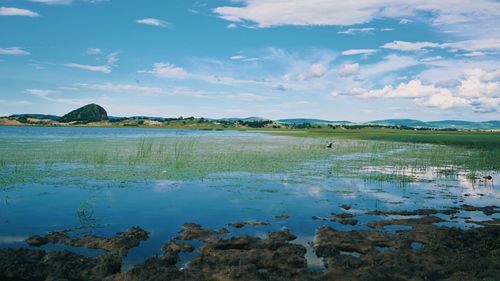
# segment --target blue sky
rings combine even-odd
[[[445,0],[441,1],[419,0],[365,0],[351,1],[301,0],[234,0],[230,1],[148,0],[0,0],[0,116],[21,113],[63,114],[86,103],[97,103],[105,107],[111,116],[149,115],[154,116],[240,117],[259,116],[273,119],[299,117],[360,121],[390,118],[492,120],[500,120],[500,2],[487,0]]]

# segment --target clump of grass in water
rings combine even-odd
[[[179,169],[187,166],[188,162],[188,160],[192,154],[195,143],[195,141],[191,139],[185,140],[181,138],[175,142],[174,147],[174,154],[173,152],[175,169]]]
[[[94,216],[94,212],[92,206],[93,199],[92,198],[87,200],[81,202],[81,203],[78,210],[77,209],[77,214],[81,227],[79,228],[89,231],[92,229],[97,227],[98,223],[97,219]]]
[[[106,164],[108,156],[108,153],[105,151],[95,151],[91,153],[90,154],[88,160],[87,158],[87,163],[95,165],[102,165]]]

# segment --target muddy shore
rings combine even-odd
[[[71,230],[66,230],[31,236],[25,242],[31,247],[16,249],[0,249],[0,280],[12,281],[17,280],[33,281],[44,280],[107,280],[111,281],[168,280],[468,280],[497,280],[500,275],[500,219],[491,217],[488,221],[472,222],[477,226],[469,229],[451,228],[438,224],[444,221],[439,215],[452,216],[460,211],[479,211],[490,217],[500,212],[500,208],[495,206],[479,207],[464,205],[444,210],[426,209],[407,211],[371,211],[369,215],[375,215],[380,218],[366,223],[367,230],[340,231],[328,226],[318,227],[314,241],[310,241],[315,253],[324,263],[324,271],[312,271],[307,264],[305,246],[293,243],[297,237],[286,228],[273,232],[268,232],[266,238],[249,236],[234,237],[230,236],[232,228],[260,226],[256,221],[228,223],[229,229],[224,228],[212,230],[195,223],[185,223],[177,236],[167,241],[162,248],[162,255],[151,257],[124,273],[121,269],[122,260],[130,250],[149,238],[149,232],[139,227],[133,227],[112,237],[86,236],[72,236]],[[88,257],[65,250],[48,251],[37,248],[48,243],[102,250],[104,254],[94,257]],[[348,213],[332,213],[330,221],[355,220],[356,215]],[[182,252],[197,253],[187,264],[180,264]],[[386,231],[385,226],[407,226],[404,230]]]

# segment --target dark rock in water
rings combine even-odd
[[[77,121],[78,122],[95,122],[104,121],[108,120],[108,115],[104,108],[96,104],[91,104],[84,106],[73,111],[65,115],[58,120],[59,122],[63,122],[65,123]]]
[[[354,214],[344,213],[336,214],[338,213],[331,213],[331,217],[332,216],[336,218],[345,219],[349,219],[355,217],[355,215]]]
[[[29,237],[25,242],[31,246],[39,247],[44,245],[50,242],[49,241],[46,237],[38,236],[40,235],[36,235]]]
[[[386,220],[380,221],[371,221],[367,223],[367,226],[371,228],[375,228],[379,229],[383,228],[388,225],[403,225],[415,227],[415,226],[430,225],[434,223],[444,222],[444,220],[438,217],[434,216],[426,216],[421,218],[401,219]]]
[[[205,241],[210,238],[216,235],[218,233],[217,232],[210,230],[204,229],[201,225],[194,223],[187,223],[183,224],[182,229],[179,233],[179,235],[174,239],[183,240],[196,240]]]
[[[456,214],[459,210],[460,209],[454,208],[445,210],[427,209],[419,209],[411,211],[406,210],[398,211],[384,211],[380,210],[372,211],[365,213],[368,215],[376,215],[378,216],[387,215],[412,216],[424,216],[439,214],[437,213],[448,215],[452,215]]]
[[[276,219],[288,219],[289,217],[289,215],[285,213],[278,215],[275,216]]]
[[[47,243],[60,243],[75,246],[104,249],[106,253],[97,257],[88,257],[67,251],[47,251],[35,249],[0,249],[0,281],[53,281],[57,280],[84,281],[164,281],[218,280],[231,281],[275,280],[280,281],[359,280],[497,280],[500,273],[499,255],[500,251],[500,218],[482,222],[468,221],[483,227],[469,229],[449,228],[433,224],[443,219],[427,214],[434,214],[436,210],[424,210],[411,211],[386,211],[382,215],[398,212],[403,214],[418,213],[423,217],[390,219],[366,223],[369,227],[382,228],[387,225],[406,225],[412,228],[390,232],[368,230],[342,231],[326,226],[317,229],[313,247],[317,256],[323,259],[326,268],[323,272],[313,271],[307,267],[305,247],[293,242],[297,237],[286,228],[276,232],[268,232],[266,238],[247,236],[224,238],[218,237],[226,229],[208,230],[195,223],[184,224],[178,238],[203,242],[196,254],[184,268],[178,268],[181,252],[195,252],[195,246],[170,239],[162,248],[163,253],[137,264],[128,272],[120,272],[123,254],[143,239],[147,239],[148,233],[140,228],[135,227],[109,238],[90,236],[71,238],[67,231],[53,232],[43,236],[32,236],[26,240],[32,245],[43,245]],[[498,211],[496,206],[480,207],[464,205],[456,210],[486,211]],[[355,218],[336,218],[339,223],[354,224]]]
[[[485,227],[466,230],[455,228],[437,227],[424,220],[420,222],[412,221],[413,229],[399,231],[395,234],[387,234],[382,232],[364,231],[358,231],[344,232],[325,227],[318,229],[314,247],[318,256],[324,259],[327,270],[320,276],[325,280],[497,280],[500,273],[500,265],[498,261],[500,249],[500,227],[496,225],[485,225]],[[416,244],[424,246],[417,250],[411,246]],[[387,248],[392,250],[380,252],[379,248]],[[358,253],[355,255],[346,255],[345,253]]]
[[[251,221],[241,222],[229,223],[228,226],[236,228],[241,228],[247,226],[269,226],[270,224],[266,222],[258,221],[259,220],[255,221]]]
[[[217,230],[216,233],[219,234],[226,234],[230,233],[228,229],[224,228],[221,228]]]
[[[121,260],[109,255],[96,258],[90,258],[67,251],[53,251],[49,252],[41,250],[17,249],[0,249],[0,280],[34,280],[69,280],[82,281],[86,280],[93,281],[98,281],[103,280],[107,277],[120,272],[121,264]]]
[[[486,215],[492,215],[496,213],[500,213],[500,207],[496,206],[474,207],[476,206],[474,206],[469,205],[465,204],[460,206],[462,210],[471,212],[474,211],[478,211],[482,212]]]
[[[313,221],[314,220],[318,220],[327,221],[327,218],[316,216],[312,216]]]
[[[39,236],[37,235],[29,237],[25,242],[32,246],[41,246],[48,243],[69,245],[75,247],[84,247],[92,249],[100,249],[118,254],[120,256],[126,256],[129,250],[139,245],[142,240],[147,240],[149,236],[148,232],[138,227],[132,227],[127,231],[111,238],[104,238],[96,236],[87,236],[72,238],[71,239],[65,231],[59,232],[51,232],[44,236]]]
[[[350,205],[344,204],[340,206],[342,209],[349,210],[352,208]]]
[[[290,243],[287,242],[296,238],[286,229],[278,232],[270,232],[267,239],[263,239],[255,237],[235,237],[225,240],[221,240],[215,243],[210,243],[207,245],[203,255],[195,259],[190,263],[189,268],[198,269],[203,272],[209,272],[211,277],[222,276],[228,276],[223,280],[307,280],[307,277],[310,273],[307,268],[307,264],[304,257],[306,250],[303,246]]]
[[[343,219],[339,221],[342,224],[347,225],[351,225],[355,226],[354,225],[358,224],[358,220],[354,219]]]

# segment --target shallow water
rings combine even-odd
[[[31,235],[71,228],[73,235],[90,233],[99,235],[110,236],[134,226],[139,226],[151,232],[150,238],[131,250],[124,263],[125,269],[161,252],[161,246],[174,237],[185,222],[195,222],[209,229],[226,228],[228,223],[239,221],[258,220],[269,222],[270,226],[231,228],[229,236],[252,235],[264,237],[267,231],[288,227],[298,237],[294,242],[308,247],[308,263],[311,268],[321,268],[321,261],[316,258],[309,245],[314,241],[315,231],[319,226],[327,225],[339,230],[368,229],[365,223],[378,217],[363,214],[371,210],[409,210],[427,208],[443,209],[467,204],[477,206],[500,205],[500,189],[498,173],[491,181],[473,183],[464,176],[450,177],[436,177],[431,181],[418,182],[402,185],[398,183],[370,181],[321,173],[311,177],[308,173],[284,172],[280,173],[216,173],[202,179],[180,181],[164,180],[117,181],[109,180],[88,180],[85,184],[54,178],[48,182],[38,183],[28,182],[14,185],[0,192],[0,248],[11,247],[27,247],[23,240]],[[251,138],[262,137],[280,142],[280,138],[254,132],[142,129],[58,128],[0,127],[0,140],[21,137],[27,141],[39,138],[57,140],[82,137],[133,138],[148,136],[172,137],[180,134],[202,136],[206,138],[217,137],[230,138]],[[490,219],[499,215],[487,216],[482,213],[461,211],[455,220],[443,214],[439,216],[448,220],[445,224],[450,226],[471,227],[466,218],[478,221]],[[353,213],[360,222],[353,226],[330,221],[331,213]],[[99,251],[78,249],[79,253],[91,256],[99,254]],[[314,169],[315,161],[304,163],[304,169]],[[327,159],[316,162],[317,169],[321,169]],[[290,215],[288,219],[274,218],[283,213]],[[58,246],[47,245],[43,249],[62,249]],[[385,229],[392,232],[401,228],[390,226]],[[343,204],[352,206],[348,211],[341,208]],[[188,262],[189,254],[184,256],[183,262]]]

